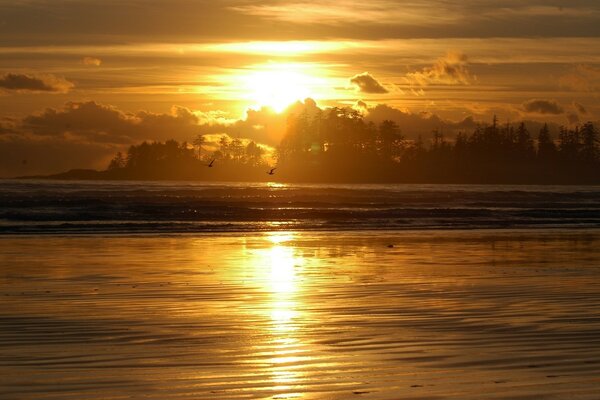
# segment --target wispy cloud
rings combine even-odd
[[[564,75],[560,79],[560,85],[564,88],[576,91],[589,92],[594,92],[600,90],[600,68],[589,65],[578,65],[570,72]]]
[[[465,84],[469,84],[473,78],[468,69],[468,60],[465,54],[458,52],[448,52],[445,57],[440,58],[430,67],[426,67],[420,71],[408,73],[405,78],[408,83],[420,86],[426,86],[430,84],[444,84],[448,85]]]
[[[455,20],[460,16],[445,6],[445,12],[440,12],[433,14],[429,11],[430,4],[416,1],[404,2],[400,7],[397,2],[389,0],[374,0],[367,3],[355,2],[343,2],[331,0],[326,0],[318,3],[302,1],[270,4],[252,4],[235,6],[230,8],[244,14],[262,17],[281,21],[306,24],[328,24],[367,23],[374,24],[407,23],[411,24],[424,23],[428,24],[445,23]]]

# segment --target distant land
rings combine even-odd
[[[572,128],[562,127],[555,138],[547,125],[542,125],[537,132],[531,132],[524,122],[516,125],[500,125],[495,118],[490,125],[477,126],[470,134],[460,132],[449,141],[440,131],[433,131],[430,138],[406,139],[396,122],[385,120],[378,125],[364,120],[359,113],[347,109],[333,108],[327,112],[314,115],[301,114],[288,121],[288,130],[273,155],[267,155],[264,148],[254,142],[246,142],[223,135],[217,149],[209,153],[203,150],[203,138],[200,134],[191,144],[173,141],[145,143],[130,146],[125,154],[117,153],[106,170],[76,169],[52,175],[20,177],[24,179],[137,180],[262,181],[332,183],[431,183],[476,184],[600,184],[600,136],[592,121]],[[272,168],[276,168],[273,175],[267,174]]]

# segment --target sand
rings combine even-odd
[[[597,399],[600,392],[600,230],[514,230],[494,231],[465,231],[288,233],[156,236],[2,237],[0,243],[0,399],[234,399],[239,398],[376,399]]]

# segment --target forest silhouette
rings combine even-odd
[[[246,142],[223,135],[219,141],[216,149],[209,152],[203,149],[206,142],[204,136],[198,135],[191,143],[175,141],[144,143],[130,146],[126,154],[118,153],[105,171],[95,172],[76,170],[59,175],[64,178],[119,179],[145,179],[269,181],[274,179],[285,182],[444,183],[585,184],[600,183],[600,146],[599,133],[591,122],[573,128],[562,127],[557,138],[551,137],[548,126],[544,125],[538,132],[529,132],[525,124],[499,124],[496,118],[489,124],[478,126],[472,133],[458,133],[454,138],[446,138],[442,131],[433,131],[430,137],[413,140],[406,140],[399,126],[392,121],[386,120],[377,125],[366,121],[359,112],[346,108],[331,108],[310,113],[306,111],[290,116],[285,134],[271,160],[265,159],[265,149],[254,142]],[[277,166],[275,177],[270,176],[267,171]],[[206,168],[212,159],[216,168]]]

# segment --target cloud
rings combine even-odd
[[[175,139],[181,141],[191,141],[199,132],[199,126],[204,121],[191,110],[181,106],[173,106],[170,113],[154,113],[142,110],[134,113],[127,113],[109,105],[100,104],[93,101],[85,102],[68,102],[60,109],[48,108],[41,113],[27,116],[22,120],[21,126],[23,130],[41,136],[53,136],[70,137],[77,140],[120,144],[130,144],[145,140],[160,140]]]
[[[381,85],[374,77],[367,72],[365,72],[360,74],[354,75],[350,80],[351,83],[355,85],[358,90],[363,93],[373,94],[378,93],[388,93],[388,90]]]
[[[102,62],[101,58],[93,57],[85,56],[87,57],[83,57],[81,61],[84,65],[89,66],[100,66]]]
[[[415,114],[398,109],[385,104],[377,104],[376,106],[367,108],[365,115],[365,119],[378,124],[385,120],[390,120],[396,122],[401,129],[404,136],[410,139],[416,139],[420,135],[424,137],[429,137],[432,131],[437,130],[447,133],[451,136],[460,131],[469,131],[475,128],[477,124],[471,116],[467,117],[460,121],[456,122],[443,119],[436,114],[424,113]]]
[[[600,90],[600,68],[595,67],[583,64],[577,66],[570,72],[564,75],[558,80],[561,87],[576,91],[587,92],[594,92]]]
[[[147,141],[174,139],[190,143],[197,134],[204,134],[207,141],[204,150],[209,152],[217,149],[216,144],[221,137],[238,138],[245,144],[253,140],[270,154],[285,134],[290,116],[305,114],[310,118],[322,113],[327,113],[328,109],[319,107],[313,99],[307,99],[303,102],[296,102],[283,112],[277,113],[267,107],[256,110],[249,109],[245,118],[233,121],[224,117],[227,115],[220,111],[202,112],[175,105],[168,113],[155,113],[147,111],[127,112],[110,105],[90,101],[84,102],[70,102],[59,108],[49,108],[22,118],[0,118],[0,176],[10,176],[53,173],[75,168],[105,168],[108,162],[117,151],[125,151],[129,145]],[[371,105],[359,100],[353,107],[358,108],[368,122],[379,123],[385,120],[391,120],[397,123],[407,139],[415,139],[420,135],[426,140],[434,129],[441,131],[450,139],[458,132],[470,132],[482,122],[468,116],[459,121],[452,121],[431,113],[412,113],[384,104]],[[534,133],[542,124],[532,125],[530,120],[528,127]]]
[[[373,24],[396,24],[401,20],[405,22],[431,25],[454,21],[458,15],[452,12],[440,13],[435,19],[427,11],[427,6],[414,3],[404,5],[400,7],[392,0],[373,0],[368,3],[362,4],[358,2],[342,2],[334,0],[322,0],[317,4],[313,2],[300,1],[275,4],[254,4],[231,7],[231,9],[245,14],[266,18],[271,20],[302,24],[319,24],[342,25],[350,23]]]
[[[245,119],[233,120],[225,117],[225,113],[218,111],[202,112],[179,106],[173,106],[169,113],[156,113],[143,110],[135,112],[126,112],[110,105],[103,104],[92,101],[82,102],[68,102],[61,108],[47,108],[43,112],[29,115],[17,122],[18,130],[38,136],[63,137],[86,142],[108,143],[119,145],[138,143],[145,140],[165,140],[172,139],[191,142],[197,134],[227,134],[232,137],[245,138],[269,145],[277,145],[285,132],[289,116],[305,112],[313,116],[319,109],[313,99],[307,99],[303,102],[297,102],[280,114],[267,107],[258,110],[248,109]]]
[[[522,110],[527,113],[542,114],[555,115],[559,115],[564,113],[563,107],[558,104],[555,100],[537,99],[532,99],[527,101],[522,104]]]
[[[200,128],[201,134],[227,134],[232,137],[245,137],[270,146],[277,146],[285,134],[290,116],[305,113],[310,117],[321,111],[313,99],[308,98],[301,102],[295,102],[282,112],[278,113],[268,107],[263,107],[257,110],[253,109],[248,109],[245,118],[231,122],[231,121],[223,123],[215,120],[211,123],[205,123]]]
[[[557,32],[572,37],[598,37],[598,11],[597,0],[562,1],[559,7],[556,1],[540,0],[519,1],[514,0],[450,2],[446,0],[410,1],[400,3],[394,0],[373,0],[368,2],[323,0],[317,2],[306,0],[271,0],[267,1],[247,0],[207,1],[173,0],[168,2],[150,1],[111,1],[109,8],[102,2],[63,0],[3,0],[1,8],[4,23],[0,40],[2,46],[56,44],[86,44],[143,43],[148,41],[148,28],[152,28],[152,42],[196,41],[200,38],[207,38],[214,42],[237,40],[263,40],[267,39],[297,40],[299,36],[318,40],[324,37],[360,38],[373,40],[395,38],[405,39],[428,38],[558,37]],[[140,18],[140,4],[144,4],[144,18]],[[111,35],[105,34],[109,26]]]
[[[170,139],[191,143],[197,134],[209,134],[208,139],[224,136],[239,138],[245,144],[252,140],[269,153],[274,149],[265,143],[277,144],[285,130],[288,115],[302,111],[315,112],[318,108],[313,100],[308,99],[303,103],[299,103],[290,107],[285,114],[276,114],[271,109],[249,110],[246,119],[232,121],[226,118],[224,113],[219,111],[201,112],[174,105],[168,113],[156,113],[147,111],[127,112],[113,106],[92,101],[66,103],[62,108],[47,108],[41,112],[32,114],[19,119],[0,118],[0,176],[10,176],[53,173],[75,168],[105,168],[112,156],[118,151],[125,151],[129,145],[147,141],[164,141]],[[210,139],[207,144],[209,151],[211,144]],[[25,165],[21,160],[29,160]]]
[[[468,69],[468,59],[466,55],[459,52],[448,52],[445,57],[439,58],[431,67],[427,67],[419,71],[406,74],[405,80],[411,84],[421,86],[426,86],[430,84],[439,84],[454,85],[461,84],[465,85],[470,83],[473,78]]]
[[[51,75],[32,75],[13,73],[7,73],[0,77],[0,89],[19,92],[45,92],[66,93],[75,85],[63,78],[62,78]]]

